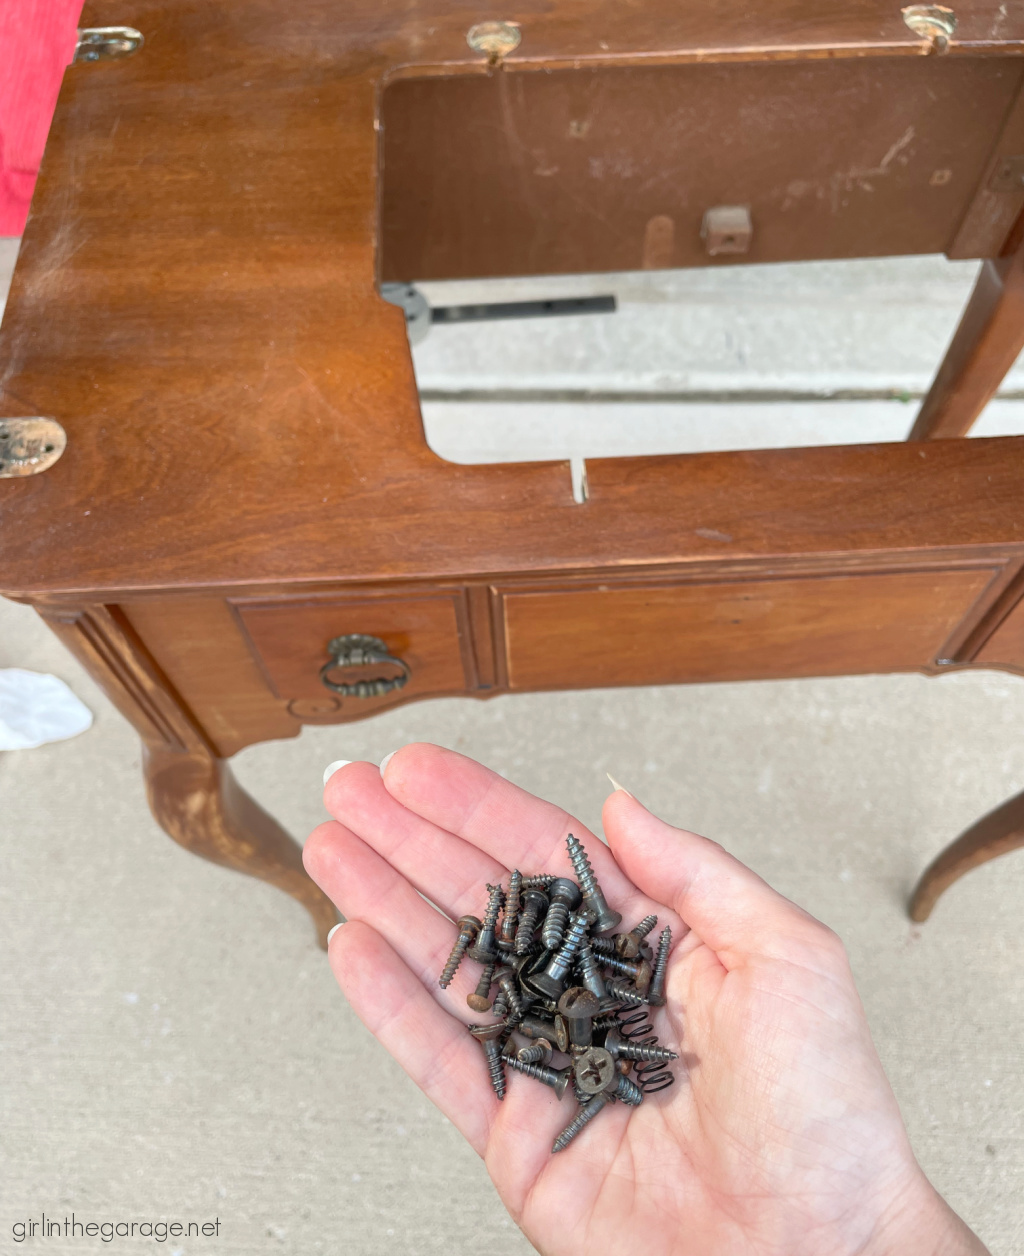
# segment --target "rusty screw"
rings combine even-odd
[[[643,1091],[632,1079],[616,1069],[615,1074],[615,1079],[607,1088],[607,1092],[613,1095],[629,1106],[639,1106],[643,1100]]]
[[[585,939],[580,948],[577,960],[577,969],[581,984],[599,999],[604,1000],[607,996],[606,984],[593,950],[590,939]]]
[[[503,1101],[506,1091],[506,1084],[503,1066],[503,1059],[501,1046],[498,1041],[505,1031],[504,1025],[496,1024],[491,1026],[470,1026],[469,1031],[481,1044],[486,1058],[488,1071],[493,1089],[498,1099]]]
[[[669,1062],[679,1058],[676,1053],[668,1049],[655,1046],[632,1043],[623,1037],[617,1028],[611,1028],[605,1035],[603,1046],[616,1060],[624,1060],[658,1062]]]
[[[600,962],[607,968],[632,981],[638,992],[642,994],[646,993],[651,983],[653,972],[651,964],[646,959],[628,960],[622,959],[616,956],[604,955]]]
[[[558,1002],[558,1010],[565,1018],[568,1025],[570,1044],[577,1046],[590,1047],[592,1040],[592,1020],[600,1012],[601,1003],[597,996],[584,987],[571,987],[563,993]]]
[[[665,1002],[664,987],[665,983],[668,955],[671,944],[671,927],[666,927],[660,934],[657,952],[653,967],[653,974],[647,994],[647,1001],[653,1005],[662,1006]]]
[[[454,976],[468,948],[478,933],[481,927],[481,921],[475,916],[468,915],[458,918],[459,934],[453,947],[439,979],[440,988],[447,988]]]
[[[537,1038],[528,1046],[518,1049],[517,1056],[520,1062],[530,1064],[548,1064],[553,1054],[553,1048],[551,1042],[544,1038]]]
[[[497,950],[495,928],[499,911],[503,900],[503,892],[500,886],[488,885],[489,899],[481,927],[474,944],[469,951],[470,958],[485,964],[494,961],[497,957]]]
[[[472,1010],[478,1012],[487,1012],[491,1007],[491,1002],[489,994],[494,979],[495,965],[493,961],[484,966],[474,992],[467,996],[467,1003]]]
[[[515,940],[515,948],[518,955],[525,955],[530,949],[537,926],[548,907],[548,897],[542,890],[528,889],[522,893],[522,905]]]
[[[516,929],[520,907],[520,898],[522,886],[522,874],[518,869],[511,872],[498,939],[499,944],[506,948],[512,948],[514,944]]]
[[[575,1060],[574,1067],[575,1076],[581,1090],[589,1094],[596,1094],[605,1090],[614,1083],[614,1078],[618,1075],[613,1058],[606,1049],[598,1047],[590,1047]]]
[[[609,1103],[613,1101],[611,1096],[606,1093],[597,1094],[588,1102],[581,1107],[572,1122],[558,1135],[552,1146],[553,1153],[563,1150],[600,1111]]]
[[[623,981],[616,979],[611,979],[606,982],[608,998],[628,1005],[638,1007],[651,1001],[648,997],[639,993],[635,988]]]
[[[506,1063],[515,1070],[533,1078],[552,1088],[560,1100],[563,1096],[572,1078],[573,1072],[571,1065],[557,1070],[544,1065],[527,1063],[520,1061],[515,1054],[506,1054],[504,1058]]]
[[[639,954],[642,941],[647,936],[657,923],[657,916],[652,914],[645,917],[632,931],[616,935],[614,939],[617,954],[624,959],[635,959]]]
[[[591,919],[587,913],[574,913],[561,948],[552,956],[544,969],[526,977],[525,982],[529,988],[550,999],[558,999],[564,988],[566,976],[570,969],[576,954],[587,932]]]
[[[541,934],[543,946],[549,950],[556,950],[561,944],[570,912],[576,911],[580,905],[582,897],[579,887],[568,878],[559,878],[552,882],[549,893],[550,903],[544,921]]]
[[[593,931],[598,934],[608,933],[617,927],[621,920],[621,915],[610,908],[592,870],[589,859],[582,845],[572,833],[567,838],[568,853],[581,888],[584,904],[594,913]]]
[[[511,1025],[522,1020],[524,1013],[523,1002],[511,968],[504,967],[495,971],[495,978],[500,988],[504,1003],[507,1009],[507,1023]]]

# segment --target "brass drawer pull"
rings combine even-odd
[[[403,660],[391,655],[383,641],[373,636],[361,634],[348,634],[332,640],[327,647],[331,657],[320,670],[320,679],[326,688],[345,697],[367,698],[379,696],[401,688],[407,683],[410,675],[410,668]],[[334,681],[329,678],[329,673],[338,669],[373,664],[390,664],[402,669],[399,675],[389,678],[378,678],[347,683]]]

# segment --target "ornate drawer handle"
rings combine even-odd
[[[331,657],[319,671],[320,679],[326,688],[345,697],[367,698],[379,696],[401,688],[407,683],[410,675],[410,668],[402,659],[392,656],[384,642],[373,636],[361,634],[348,634],[332,640],[327,647]],[[337,669],[370,664],[390,664],[402,669],[401,674],[390,678],[378,678],[347,683],[340,683],[329,679],[329,673]]]

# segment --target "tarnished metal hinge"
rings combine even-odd
[[[88,28],[78,30],[73,63],[89,62],[131,55],[140,49],[144,42],[144,37],[137,29],[125,26]]]
[[[60,458],[66,448],[67,438],[63,428],[55,419],[36,416],[0,419],[0,478],[11,478],[32,475],[46,470]]]

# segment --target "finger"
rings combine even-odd
[[[376,765],[356,761],[335,772],[325,785],[324,798],[329,813],[364,840],[429,899],[454,918],[469,912],[480,916],[486,902],[486,884],[500,882],[507,874],[508,868],[498,860],[405,807],[387,791]]]
[[[329,822],[317,828],[304,846],[304,862],[308,872],[349,921],[360,921],[375,929],[442,1007],[465,1023],[474,1018],[466,1002],[466,995],[474,991],[481,966],[464,961],[448,989],[440,989],[439,976],[458,933],[449,920],[421,897],[408,881],[359,837],[337,822]]]
[[[779,894],[751,870],[713,841],[671,826],[656,817],[621,788],[608,797],[604,805],[603,821],[612,851],[626,873],[642,889],[662,895],[694,933],[716,953],[728,969],[753,956],[782,953],[787,945],[810,926],[823,929],[810,915]]]
[[[333,935],[328,952],[333,973],[357,1016],[420,1088],[466,1138],[482,1157],[499,1103],[490,1088],[482,1050],[461,1025],[436,1005],[421,983],[380,935],[362,921],[349,921]]]
[[[471,759],[431,744],[415,744],[404,747],[390,757],[384,776],[385,788],[398,802],[438,827],[466,840],[508,867],[519,867],[524,873],[547,872],[571,877],[572,871],[566,848],[566,835],[571,831],[583,842],[598,881],[611,906],[629,922],[657,909],[664,900],[638,891],[616,863],[608,849],[587,828],[561,808],[533,796]]]

